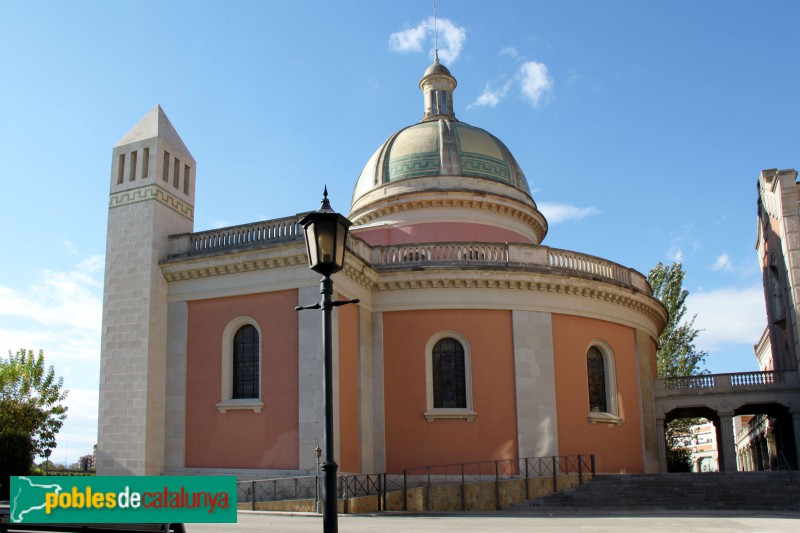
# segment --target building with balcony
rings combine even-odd
[[[354,188],[348,215],[352,223],[345,269],[333,277],[339,298],[359,298],[361,303],[334,310],[334,389],[337,462],[343,472],[381,472],[441,464],[560,455],[595,454],[597,472],[654,472],[660,468],[654,397],[656,341],[667,317],[641,273],[605,259],[543,245],[548,229],[523,172],[504,143],[485,130],[459,121],[454,114],[455,77],[437,59],[419,81],[425,109],[421,120],[397,131],[370,156]],[[97,471],[101,474],[228,473],[255,475],[307,472],[316,468],[315,447],[322,446],[323,424],[321,318],[317,312],[296,313],[294,307],[319,301],[318,277],[309,270],[298,215],[208,231],[193,231],[196,161],[158,105],[113,147],[104,300]],[[343,199],[333,191],[334,207]]]

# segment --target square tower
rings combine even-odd
[[[112,157],[103,307],[97,463],[97,473],[103,475],[158,475],[163,469],[164,459],[166,393],[165,388],[167,353],[167,284],[158,262],[168,256],[169,235],[192,232],[193,224],[196,165],[194,159],[160,106],[156,105],[114,147]]]

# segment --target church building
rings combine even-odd
[[[361,301],[333,310],[336,459],[342,473],[394,472],[423,466],[558,455],[595,454],[597,472],[658,472],[659,450],[655,414],[656,343],[667,317],[642,274],[607,259],[543,245],[549,226],[533,199],[527,178],[504,143],[487,131],[457,120],[454,110],[455,77],[436,59],[419,81],[424,103],[422,120],[398,130],[375,151],[356,180],[347,217],[352,221],[344,269],[333,277],[337,297]],[[319,301],[319,277],[309,269],[299,215],[195,233],[193,222],[197,163],[160,106],[154,107],[113,149],[111,173],[102,334],[97,472],[102,475],[224,473],[253,477],[314,472],[316,446],[323,448],[323,418],[321,313],[294,309]],[[344,195],[332,190],[331,202],[343,212]]]

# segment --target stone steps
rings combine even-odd
[[[625,510],[688,510],[692,511],[715,510],[731,510],[800,511],[800,472],[750,472],[746,473],[660,474],[598,475],[591,482],[550,496],[512,506],[511,511]]]

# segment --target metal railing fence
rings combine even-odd
[[[558,489],[558,475],[579,474],[579,483],[583,483],[585,475],[595,475],[595,455],[581,455],[555,456],[497,460],[490,461],[429,466],[375,474],[345,474],[337,477],[337,495],[345,501],[351,498],[376,495],[378,499],[378,510],[386,510],[386,493],[402,491],[404,506],[408,503],[406,496],[409,490],[425,487],[448,485],[464,485],[472,483],[494,483],[498,487],[500,481],[517,479],[522,480],[541,478],[552,478],[553,488]],[[244,481],[238,482],[237,495],[238,503],[250,503],[252,510],[260,502],[312,499],[316,498],[317,476],[303,476]],[[525,487],[527,497],[528,486],[526,482]]]

